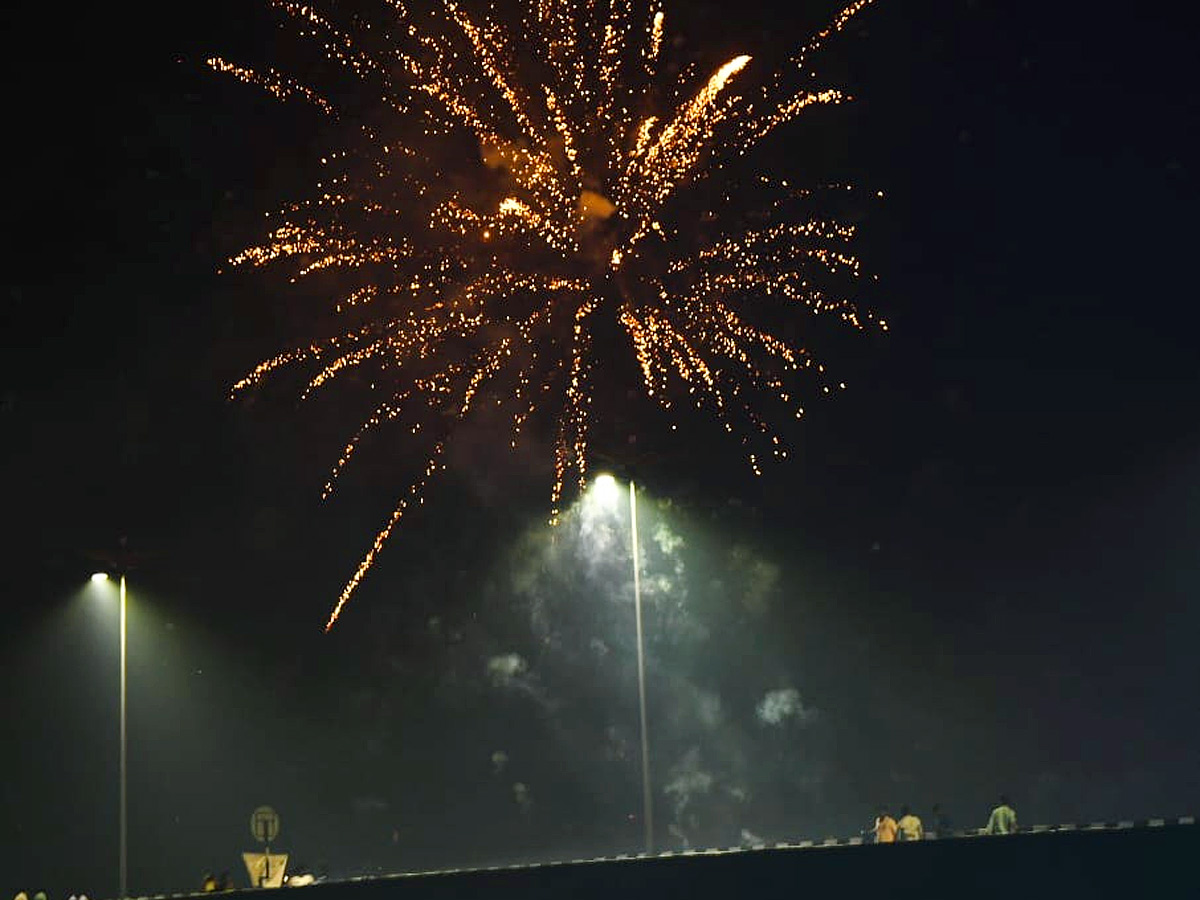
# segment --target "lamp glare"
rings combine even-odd
[[[617,501],[619,492],[617,483],[614,477],[608,474],[601,474],[595,480],[593,486],[597,499],[605,506],[615,506]]]

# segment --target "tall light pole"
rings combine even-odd
[[[127,681],[127,600],[126,577],[122,572],[119,579],[119,791],[119,887],[118,898],[128,897],[127,886]],[[106,573],[97,573],[91,577],[94,583],[104,583],[110,580]]]
[[[640,582],[640,561],[637,519],[636,488],[632,479],[629,484],[629,506],[635,613],[641,758],[643,799],[643,816],[645,849],[648,854],[653,852],[653,808],[651,784],[647,718],[644,640]],[[616,480],[611,475],[603,474],[596,478],[594,486],[603,501],[614,504],[619,496]]]
[[[635,608],[640,725],[645,846],[648,854],[653,852],[653,813],[650,771],[646,704],[643,626],[640,586],[640,574],[635,483],[631,480],[629,484],[629,495],[633,576]]]
[[[127,852],[128,848],[127,821],[127,683],[127,627],[126,576],[122,573],[120,577],[120,728],[119,774],[120,784],[119,839],[119,898],[127,898]]]

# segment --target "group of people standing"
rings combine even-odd
[[[917,815],[913,814],[907,805],[900,809],[900,816],[898,820],[892,817],[886,808],[881,809],[872,829],[875,843],[892,843],[925,839],[925,830],[922,821]],[[991,811],[987,825],[980,832],[991,835],[1006,835],[1015,833],[1018,829],[1016,812],[1008,798],[1001,794],[998,805]],[[948,836],[952,831],[949,821],[939,806],[934,805],[931,823],[935,835]]]

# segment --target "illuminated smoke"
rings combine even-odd
[[[525,674],[528,668],[527,664],[521,656],[513,653],[491,657],[487,662],[487,672],[492,684],[498,687],[508,686]]]
[[[684,823],[689,823],[689,809],[698,798],[711,792],[714,784],[714,776],[702,768],[699,747],[693,747],[688,749],[682,758],[671,768],[669,778],[662,792],[669,798],[673,815],[673,820],[680,830],[685,830]],[[694,824],[694,818],[690,824]]]
[[[533,806],[533,801],[531,792],[528,786],[521,782],[515,782],[512,787],[514,799],[522,814],[529,814]]]
[[[703,691],[696,690],[695,714],[698,719],[706,728],[713,729],[721,725],[723,720],[721,699],[715,694]]]
[[[743,842],[742,829],[777,840],[803,827],[819,798],[828,773],[827,729],[822,727],[814,702],[789,685],[804,683],[793,659],[773,644],[769,621],[747,614],[737,599],[768,584],[767,594],[785,596],[788,579],[752,545],[728,546],[672,504],[656,501],[648,490],[639,500],[643,584],[664,587],[643,592],[654,801],[662,838],[674,847],[727,846]],[[484,599],[480,614],[495,617],[498,676],[483,675],[485,688],[533,702],[538,741],[551,741],[556,753],[579,763],[573,776],[589,791],[608,789],[637,796],[641,759],[636,696],[636,653],[627,508],[604,508],[585,495],[563,513],[558,527],[536,524],[512,544]],[[515,717],[510,741],[535,740],[529,725]],[[517,662],[508,651],[513,646],[532,649]],[[796,807],[781,811],[785,794]],[[513,633],[514,620],[529,631]],[[526,687],[536,677],[537,695]]]
[[[768,691],[756,707],[756,714],[758,721],[765,725],[778,726],[789,720],[795,720],[802,723],[809,721],[814,716],[814,711],[804,706],[798,691],[792,687]]]
[[[741,846],[749,848],[753,847],[762,846],[766,843],[766,839],[744,828],[740,831],[740,840]]]

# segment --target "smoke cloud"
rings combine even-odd
[[[803,705],[798,689],[788,687],[767,692],[756,707],[756,716],[763,725],[778,726],[790,720],[794,720],[803,723],[810,721],[815,716],[815,711]]]
[[[677,848],[763,844],[762,834],[777,832],[802,798],[815,798],[826,771],[817,756],[816,729],[787,727],[814,723],[816,713],[792,683],[791,659],[774,652],[761,624],[781,590],[780,568],[745,545],[725,545],[685,522],[677,509],[641,494],[638,509],[640,574],[653,795],[664,837]],[[541,759],[563,760],[561,768],[522,769],[509,795],[526,827],[560,830],[582,806],[595,810],[586,827],[611,836],[597,851],[629,850],[638,839],[641,777],[632,544],[628,505],[585,493],[552,527],[535,526],[517,540],[496,574],[483,604],[484,690],[530,703],[528,718],[514,705],[507,733],[496,733],[494,746],[526,747]],[[518,776],[504,750],[491,756],[493,775]],[[785,685],[763,692],[762,684]]]

